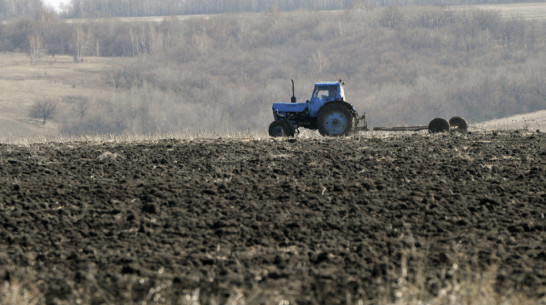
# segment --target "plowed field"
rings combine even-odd
[[[512,132],[432,135],[418,133],[376,137],[247,140],[243,139],[163,140],[150,142],[112,143],[73,142],[24,145],[0,145],[0,274],[4,282],[19,282],[22,286],[34,285],[40,298],[49,304],[79,300],[89,304],[173,301],[178,304],[193,294],[203,304],[220,303],[244,297],[248,304],[258,304],[279,297],[277,304],[344,304],[390,296],[402,279],[421,283],[432,296],[447,283],[468,274],[482,274],[494,269],[493,286],[499,293],[521,292],[533,299],[545,297],[546,282],[546,133]]]

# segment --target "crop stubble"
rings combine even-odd
[[[426,135],[417,133],[385,138],[372,138],[264,140],[223,139],[211,140],[164,140],[149,142],[117,143],[72,142],[25,145],[0,145],[0,275],[9,282],[19,270],[32,270],[32,278],[48,303],[73,297],[76,291],[89,291],[88,297],[122,303],[145,298],[153,287],[165,283],[177,294],[199,289],[203,305],[210,298],[226,299],[234,291],[284,295],[296,304],[343,304],[352,299],[375,299],[385,292],[385,287],[395,285],[407,263],[410,278],[421,271],[426,290],[435,293],[450,276],[454,266],[467,266],[477,273],[496,267],[495,286],[500,292],[521,291],[533,298],[544,298],[546,283],[546,252],[544,207],[546,203],[546,134],[511,132],[461,135]]]

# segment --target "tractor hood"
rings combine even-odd
[[[308,107],[307,103],[273,103],[272,109],[275,120],[279,119],[277,112],[282,116],[284,116],[288,113],[303,113],[307,111],[308,111]]]
[[[303,112],[307,107],[307,103],[273,103],[273,110],[275,113],[277,109],[280,113],[284,112]]]

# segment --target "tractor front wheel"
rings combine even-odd
[[[352,132],[355,126],[354,125],[355,121],[353,115],[349,109],[345,106],[341,104],[335,103],[334,104],[326,105],[319,111],[317,119],[317,126],[319,131],[321,135],[326,136],[345,136]]]
[[[291,129],[289,125],[286,121],[281,120],[279,121],[274,121],[270,124],[269,129],[269,135],[272,137],[286,137],[293,136],[294,134]]]

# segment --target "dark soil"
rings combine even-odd
[[[532,298],[545,297],[546,282],[546,133],[441,134],[443,135],[408,134],[383,138],[308,139],[266,140],[219,139],[215,140],[167,140],[133,143],[51,143],[26,146],[0,145],[0,275],[6,281],[31,279],[47,303],[84,297],[90,304],[111,303],[125,304],[149,298],[169,298],[199,290],[200,302],[207,305],[212,297],[221,303],[238,292],[256,303],[270,295],[282,295],[295,304],[344,304],[360,298],[365,300],[387,295],[402,273],[401,268],[407,260],[409,280],[422,281],[431,294],[455,276],[456,266],[476,274],[495,268],[495,288],[501,293],[522,292]],[[171,292],[160,295],[154,287],[161,287]],[[423,279],[412,278],[421,272]]]

